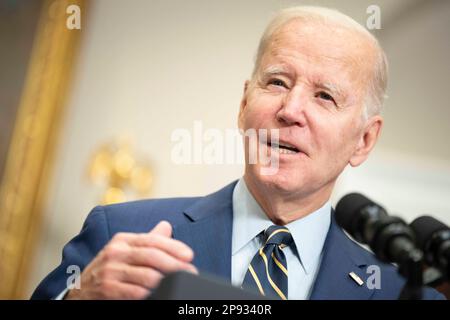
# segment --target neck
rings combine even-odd
[[[331,184],[313,192],[305,193],[300,192],[296,193],[281,191],[274,187],[273,186],[256,182],[246,174],[244,176],[244,180],[249,191],[263,210],[269,219],[274,223],[278,225],[284,225],[304,217],[320,209],[330,198],[332,190],[334,186],[334,180]]]

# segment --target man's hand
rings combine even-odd
[[[68,292],[65,299],[144,299],[152,289],[156,288],[165,274],[181,270],[198,273],[196,268],[191,263],[193,256],[193,250],[180,241],[171,238],[172,228],[168,222],[162,221],[152,230],[147,234],[124,233],[118,233],[112,239],[97,255],[81,274],[81,289],[73,289]]]

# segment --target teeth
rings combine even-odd
[[[278,149],[274,149],[272,150],[277,150],[278,153],[283,154],[296,154],[297,152],[287,149],[279,148]]]
[[[277,147],[282,148],[282,147],[286,148],[297,149],[295,146],[288,143],[282,142],[284,143],[278,143],[280,144],[274,143],[272,143],[272,147]]]
[[[278,153],[285,154],[295,154],[298,152],[293,150],[288,149],[286,148],[296,149],[297,151],[296,147],[288,143],[283,143],[285,142],[278,144],[272,144],[272,148],[276,150],[277,149],[278,149]]]
[[[289,150],[291,149],[285,149],[288,148],[297,149],[296,147],[288,143],[283,143],[285,142],[278,144],[277,143],[273,143],[270,145],[269,146],[272,150],[276,151],[281,154],[295,154],[299,152],[300,151]],[[263,143],[261,140],[260,142],[264,145],[266,145],[266,143]]]

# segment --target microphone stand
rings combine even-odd
[[[379,232],[373,237],[371,246],[378,257],[383,261],[393,262],[400,266],[398,270],[401,275],[406,278],[406,282],[399,296],[399,300],[423,300],[423,274],[424,256],[423,251],[417,248],[406,224],[401,223],[401,220],[395,217],[389,217],[378,223],[378,228]]]
[[[404,257],[399,265],[399,273],[404,276],[407,280],[402,290],[398,299],[401,300],[422,300],[423,296],[422,288],[423,286],[423,261],[424,263],[423,253],[418,249],[414,249],[405,253]]]

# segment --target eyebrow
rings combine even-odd
[[[278,65],[274,65],[268,67],[262,71],[262,75],[267,76],[273,75],[288,74],[290,73],[287,68]]]

